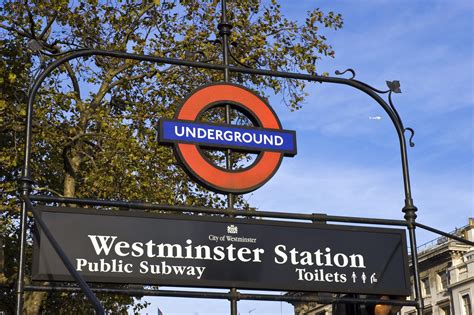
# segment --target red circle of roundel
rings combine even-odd
[[[260,187],[272,177],[281,164],[283,154],[278,152],[262,152],[252,166],[241,170],[228,170],[215,166],[203,157],[197,145],[193,144],[177,143],[175,147],[175,151],[185,166],[185,169],[191,177],[209,189],[219,192],[244,193],[252,191]],[[281,125],[276,115],[268,104],[258,96],[244,87],[227,83],[218,83],[199,88],[188,97],[177,111],[175,119],[182,120],[195,121],[203,111],[212,104],[220,103],[222,104],[229,103],[251,114],[260,123],[262,128],[281,129]]]

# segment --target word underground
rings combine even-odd
[[[183,138],[215,140],[251,144],[249,143],[257,144],[281,146],[284,141],[282,136],[271,134],[261,134],[253,132],[243,132],[235,130],[228,130],[224,131],[219,129],[204,128],[198,127],[178,126],[174,126],[174,133],[178,138]]]
[[[106,273],[133,273],[137,271],[141,274],[187,276],[201,279],[207,267],[203,266],[180,265],[170,264],[167,259],[224,261],[228,262],[261,263],[265,255],[265,250],[261,248],[237,247],[233,244],[222,246],[194,245],[192,239],[187,239],[184,244],[155,243],[152,239],[146,242],[130,242],[119,240],[117,236],[87,235],[97,256],[114,256],[118,258],[101,258],[97,261],[92,261],[82,258],[76,258],[76,270],[91,273],[99,272]],[[273,250],[274,256],[272,262],[278,265],[287,265],[296,266],[295,273],[298,280],[303,281],[347,282],[347,274],[335,272],[331,273],[325,272],[322,268],[328,267],[339,268],[366,268],[363,255],[357,254],[332,253],[329,247],[311,252],[307,251],[300,251],[295,248],[288,249],[285,245],[276,245]],[[127,257],[160,259],[156,265],[147,260],[143,260],[138,263],[138,268],[132,263],[126,263],[121,259]]]

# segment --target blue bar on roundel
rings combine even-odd
[[[296,155],[296,131],[273,129],[267,129],[224,124],[216,124],[177,120],[170,120],[162,119],[160,122],[159,143],[190,143],[204,146],[228,148],[239,150],[256,151],[271,151],[280,152],[288,156],[292,156]]]

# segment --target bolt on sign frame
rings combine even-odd
[[[423,306],[420,282],[415,228],[418,227],[470,245],[474,243],[459,237],[416,222],[417,211],[412,198],[408,165],[405,131],[412,132],[408,143],[413,147],[412,139],[414,132],[411,128],[405,128],[401,119],[392,102],[392,93],[400,93],[398,81],[388,82],[389,90],[380,90],[355,79],[355,73],[351,68],[343,72],[336,71],[336,76],[348,72],[352,73],[352,78],[333,77],[257,69],[230,65],[228,40],[232,27],[226,16],[226,0],[221,0],[221,19],[218,28],[221,39],[223,60],[221,65],[177,59],[94,49],[81,49],[68,51],[45,68],[35,79],[29,91],[27,109],[25,156],[19,190],[22,203],[21,211],[18,277],[16,289],[16,314],[23,314],[24,291],[44,291],[83,292],[92,305],[97,314],[105,314],[104,309],[94,293],[122,294],[134,296],[157,296],[199,298],[226,299],[230,301],[230,314],[237,315],[237,300],[283,301],[290,302],[314,302],[323,304],[338,303],[365,304],[381,304],[399,306],[414,306],[418,314],[422,314]],[[243,212],[234,208],[233,194],[228,194],[228,209],[155,204],[135,202],[70,198],[61,198],[42,195],[30,195],[33,182],[31,167],[32,132],[35,96],[43,82],[51,72],[70,60],[90,56],[104,56],[116,58],[222,71],[224,75],[224,82],[229,82],[229,73],[241,73],[259,76],[264,76],[302,80],[309,82],[330,83],[346,85],[361,91],[366,94],[382,107],[392,122],[399,138],[405,202],[402,210],[405,220],[339,216],[261,211],[254,213]],[[141,289],[110,287],[91,288],[76,270],[52,234],[42,218],[40,211],[33,203],[59,203],[94,206],[112,207],[141,210],[160,210],[178,213],[183,212],[198,214],[219,214],[231,217],[247,217],[272,218],[318,222],[337,222],[376,225],[401,226],[408,230],[415,295],[414,301],[353,297],[331,297],[297,295],[247,294],[238,292],[236,288],[230,288],[229,293]],[[25,285],[25,250],[27,243],[27,212],[33,213],[34,221],[44,234],[77,284],[77,286],[45,285]],[[226,123],[230,123],[230,105],[226,105]],[[226,158],[226,168],[231,170],[231,160]],[[388,104],[382,97],[383,93],[388,95]],[[227,150],[227,158],[231,150]]]

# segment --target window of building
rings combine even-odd
[[[447,289],[448,283],[448,279],[446,271],[442,271],[437,274],[438,290],[439,291],[443,291]]]
[[[462,296],[462,307],[463,315],[472,315],[472,307],[471,303],[470,296],[469,294],[465,294],[463,295]]]
[[[422,292],[424,296],[430,296],[431,294],[429,278],[428,277],[421,279],[422,287]]]
[[[449,305],[449,303],[447,304],[441,305],[439,308],[439,314],[442,315],[451,315],[450,303]]]
[[[425,309],[423,312],[423,315],[433,315],[433,312],[431,306],[429,309]]]

